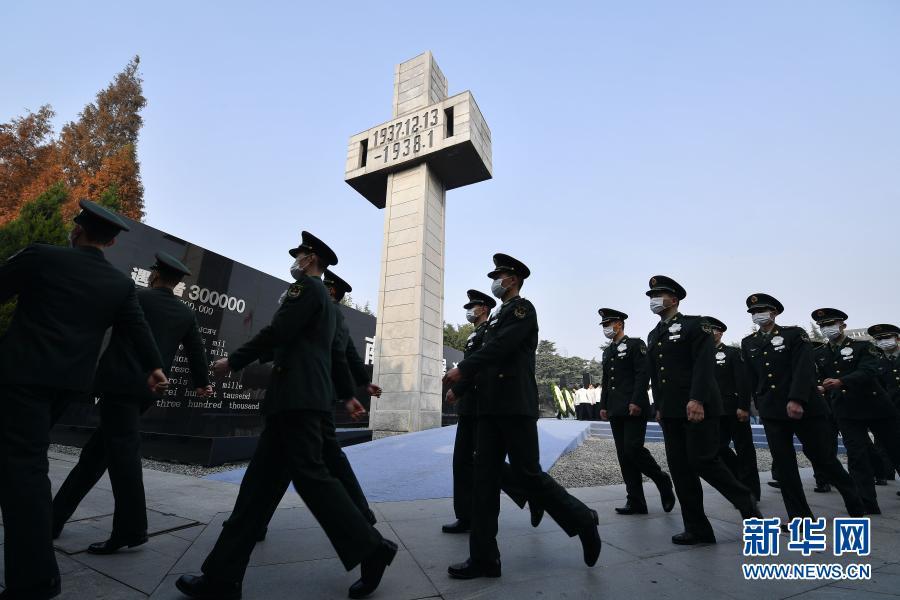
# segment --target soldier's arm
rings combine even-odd
[[[880,377],[880,372],[877,358],[868,348],[864,348],[858,361],[856,369],[840,378],[844,385],[857,385],[869,383],[876,380]]]
[[[711,389],[716,385],[714,372],[715,364],[715,353],[713,337],[699,326],[692,324],[691,339],[691,346],[693,362],[692,369],[692,379],[689,399],[698,401],[706,405],[711,399]]]
[[[345,355],[352,376],[357,386],[368,385],[371,381],[362,359],[358,353],[352,340],[348,337]]]
[[[602,368],[602,374],[600,398],[599,405],[601,410],[608,410],[608,394],[607,387],[608,389],[607,368],[608,362],[605,357],[603,357]]]
[[[458,366],[464,377],[471,377],[484,368],[497,365],[518,349],[537,328],[536,312],[531,304],[521,304],[514,309],[524,308],[525,312],[521,317],[510,311],[503,316],[503,322],[497,325],[496,331],[490,339],[478,350],[469,357],[460,362]]]
[[[311,322],[321,316],[324,306],[314,293],[305,292],[294,298],[286,297],[276,312],[271,323],[263,328],[259,333],[231,354],[228,359],[228,363],[231,369],[237,371],[261,357],[272,356],[275,349],[290,342]]]
[[[345,329],[344,332],[336,332],[332,343],[331,354],[331,360],[332,366],[331,375],[337,396],[337,399],[345,401],[353,398],[355,394],[353,377],[350,370],[347,360],[346,347],[348,340],[348,335]]]
[[[647,349],[646,345],[642,340],[638,340],[638,344],[634,344],[632,352],[635,377],[632,403],[640,407],[644,411],[649,411],[650,408],[647,393],[647,389],[649,385],[649,375]]]
[[[792,373],[791,385],[788,394],[788,400],[797,402],[802,405],[806,404],[810,394],[817,384],[817,375],[812,346],[805,334],[801,334],[793,337],[791,349]]]
[[[209,375],[209,362],[199,329],[195,317],[193,321],[182,341],[183,346],[187,357],[191,373],[191,379],[195,388],[205,387],[210,384]]]
[[[139,303],[136,291],[133,284],[129,280],[129,291],[125,301],[121,304],[115,317],[113,325],[131,338],[141,366],[146,373],[159,368],[163,368],[162,359],[155,340]]]
[[[731,352],[731,366],[735,383],[735,390],[737,394],[737,404],[740,409],[746,411],[750,411],[750,390],[747,372],[744,362],[743,353],[738,350]]]
[[[6,302],[23,290],[32,274],[37,272],[39,268],[39,260],[38,251],[33,247],[28,247],[11,256],[0,267],[0,303]]]

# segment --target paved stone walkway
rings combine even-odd
[[[549,517],[536,529],[531,528],[527,511],[520,511],[507,499],[503,498],[500,539],[504,576],[494,580],[456,581],[446,577],[446,565],[467,557],[467,537],[440,534],[440,525],[452,518],[450,498],[374,503],[381,533],[400,544],[399,554],[374,597],[388,600],[491,598],[588,599],[745,598],[755,600],[774,598],[823,599],[865,598],[874,600],[900,594],[900,498],[895,495],[897,484],[879,490],[885,515],[873,518],[872,555],[866,558],[833,557],[830,553],[805,559],[797,553],[782,551],[780,558],[768,562],[868,563],[873,571],[870,581],[745,581],[741,571],[740,516],[713,491],[707,490],[707,507],[719,540],[718,545],[690,548],[673,546],[668,538],[682,528],[678,510],[668,515],[662,512],[648,487],[649,516],[623,517],[613,514],[625,495],[622,486],[572,489],[573,493],[599,512],[604,545],[599,564],[593,569],[583,566],[579,541],[567,538]],[[146,470],[144,474],[152,534],[149,544],[110,557],[92,556],[84,552],[90,543],[106,539],[111,526],[112,496],[106,479],[88,496],[58,541],[57,554],[63,575],[64,599],[182,599],[173,584],[180,573],[197,573],[232,506],[238,489],[234,484]],[[320,599],[342,598],[358,574],[344,572],[326,537],[295,494],[287,494],[271,526],[267,540],[256,547],[244,584],[245,599],[301,598]],[[840,501],[838,494],[813,494],[811,472],[804,471],[809,497],[819,517],[839,515]],[[54,454],[51,458],[51,475],[55,490],[73,465],[74,457]],[[776,491],[764,486],[763,513],[784,518],[783,506]]]

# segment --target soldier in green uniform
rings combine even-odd
[[[900,343],[900,328],[890,324],[877,324],[868,328],[867,332],[873,339],[876,346],[880,351],[879,362],[882,384],[895,407],[900,411]],[[890,475],[889,479],[894,479],[893,475],[895,471],[883,443],[876,439],[876,444],[882,457],[886,457],[884,468]]]
[[[531,272],[523,263],[505,254],[494,254],[495,268],[487,275],[492,281],[492,294],[501,300],[502,305],[489,320],[481,347],[444,376],[444,384],[455,385],[462,380],[472,380],[479,390],[473,521],[470,536],[470,557],[465,562],[449,566],[448,574],[455,578],[497,577],[501,575],[500,555],[496,539],[500,506],[500,490],[504,459],[509,458],[511,482],[553,518],[570,537],[579,535],[586,564],[593,566],[599,557],[601,542],[597,529],[598,515],[569,493],[540,468],[537,428],[539,404],[535,372],[535,353],[538,341],[538,324],[534,304],[518,295],[523,283]]]
[[[715,376],[723,403],[723,413],[720,419],[720,455],[727,466],[739,481],[753,493],[755,499],[759,501],[761,494],[757,460],[750,420],[750,393],[741,349],[722,343],[722,335],[728,328],[721,320],[708,316],[704,320],[713,336],[715,347]],[[730,446],[733,442],[734,451]]]
[[[307,232],[303,232],[301,245],[289,251],[296,260],[296,282],[292,284],[271,323],[228,357],[214,363],[214,372],[218,375],[241,369],[259,358],[272,356],[274,365],[269,385],[261,407],[266,422],[255,453],[246,471],[232,515],[202,567],[203,576],[183,575],[176,583],[179,590],[193,598],[226,600],[240,598],[242,581],[254,546],[269,514],[273,485],[277,484],[285,470],[289,472],[295,488],[325,532],[347,571],[361,564],[361,577],[349,590],[350,598],[362,598],[376,589],[386,568],[392,562],[398,547],[381,536],[355,505],[343,485],[329,471],[322,458],[324,442],[331,419],[336,386],[338,398],[349,399],[354,395],[343,348],[336,342],[337,308],[330,299],[321,279],[324,269],[337,263],[337,257],[325,243]]]
[[[81,212],[75,217],[69,248],[34,243],[11,257],[0,268],[0,303],[19,297],[10,327],[0,341],[0,510],[3,516],[4,536],[5,589],[0,598],[52,598],[60,593],[60,576],[52,544],[52,506],[47,454],[50,427],[70,400],[90,393],[97,361],[106,330],[112,325],[131,339],[148,388],[163,391],[167,383],[158,349],[140,307],[132,280],[104,259],[103,249],[112,246],[118,233],[129,230],[123,219],[91,201],[80,201]]]
[[[337,438],[333,419],[323,427],[323,450],[322,459],[331,475],[341,482],[353,502],[371,525],[375,525],[377,519],[371,508],[346,455],[343,451]],[[336,311],[337,323],[335,343],[339,348],[343,347],[352,380],[359,387],[365,387],[365,391],[371,396],[380,396],[383,390],[371,382],[363,361],[354,345],[340,307]],[[265,524],[258,537],[258,541],[263,541],[267,534],[267,526],[288,489],[291,480],[290,473],[285,469],[279,482],[274,482]],[[336,307],[346,294],[352,291],[352,287],[328,268],[324,270],[323,283]],[[353,420],[358,420],[366,414],[366,410],[355,397],[345,402],[345,409]],[[263,361],[272,358],[266,356]],[[232,512],[239,512],[238,507]]]
[[[769,294],[757,293],[749,296],[746,301],[747,309],[759,331],[744,338],[741,345],[752,395],[763,424],[771,454],[778,467],[778,479],[784,504],[789,518],[813,517],[800,480],[793,440],[795,436],[800,440],[804,453],[819,473],[838,489],[851,516],[863,516],[862,502],[851,479],[831,449],[828,410],[823,398],[816,391],[816,369],[813,357],[813,349],[806,332],[800,327],[778,325],[775,320],[784,310],[782,303]]]
[[[883,444],[895,467],[900,467],[900,427],[897,420],[900,415],[883,387],[879,367],[880,351],[868,341],[850,339],[845,334],[847,314],[831,307],[814,310],[812,316],[829,342],[816,350],[815,357],[820,379],[820,391],[829,395],[847,453],[850,475],[856,484],[868,514],[880,514],[875,487],[869,431]]]
[[[53,499],[53,533],[56,538],[83,499],[108,468],[115,504],[112,533],[108,541],[90,545],[87,552],[95,554],[111,554],[126,546],[133,547],[147,542],[147,521],[141,462],[140,439],[140,415],[155,402],[155,396],[146,389],[146,376],[132,341],[123,331],[114,328],[110,342],[99,363],[93,389],[99,399],[100,424],[84,446],[78,461]],[[196,394],[202,397],[212,393],[208,375],[208,360],[193,311],[173,294],[173,289],[190,271],[182,262],[165,252],[156,253],[156,264],[151,268],[150,287],[137,292],[138,301],[155,339],[166,373],[171,366],[179,345],[183,345],[188,361]]]
[[[453,386],[447,393],[448,402],[456,404],[458,418],[453,457],[453,496],[456,521],[442,526],[443,533],[466,533],[470,532],[473,507],[474,464],[477,424],[477,411],[479,391],[473,380],[462,380]],[[464,350],[464,358],[470,356],[481,348],[487,327],[487,322],[491,311],[496,305],[495,299],[477,290],[471,289],[467,292],[468,301],[463,307],[466,311],[467,321],[473,324],[475,328],[468,338]],[[524,508],[526,500],[519,490],[513,490],[510,482],[509,467],[504,462],[501,483],[502,489],[520,508]],[[543,516],[543,510],[536,507],[535,503],[531,501],[532,525],[537,528]]]
[[[671,478],[660,467],[644,445],[648,418],[654,418],[654,411],[650,404],[648,395],[649,377],[647,370],[647,348],[642,339],[627,337],[624,328],[628,314],[609,308],[598,309],[605,337],[611,341],[603,351],[600,408],[600,418],[609,421],[626,490],[626,506],[614,508],[619,515],[648,514],[643,488],[642,474],[646,476],[659,488],[662,505],[665,512],[670,512],[674,507],[676,501]]]
[[[714,373],[714,348],[712,336],[704,330],[701,316],[685,316],[679,311],[680,303],[686,296],[686,290],[672,278],[658,274],[649,280],[650,310],[659,316],[660,322],[648,335],[648,361],[654,400],[658,407],[658,417],[664,436],[668,464],[682,512],[684,531],[672,536],[672,543],[682,545],[716,542],[714,532],[703,508],[703,493],[700,478],[705,480],[734,505],[745,519],[761,516],[751,492],[734,477],[719,456],[719,427],[722,404]]]

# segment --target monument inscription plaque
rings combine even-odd
[[[350,137],[345,168],[345,181],[377,207],[385,210],[375,344],[374,381],[384,389],[383,395],[372,403],[370,426],[375,437],[436,427],[442,424],[441,354],[443,325],[444,217],[446,190],[492,178],[490,131],[470,91],[447,97],[447,81],[429,51],[395,67],[394,75],[393,119]]]

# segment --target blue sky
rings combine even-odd
[[[494,180],[448,192],[445,299],[445,319],[460,323],[466,288],[487,288],[491,254],[504,251],[528,263],[534,273],[523,291],[537,306],[542,334],[570,355],[599,356],[598,306],[609,306],[629,312],[628,333],[644,337],[655,322],[644,295],[649,275],[671,274],[688,289],[684,312],[716,315],[730,326],[725,340],[736,341],[751,328],[743,299],[753,291],[773,292],[788,307],[781,322],[808,325],[811,309],[834,305],[850,313],[849,327],[900,321],[897,226],[900,180],[900,2],[866,1],[539,3],[487,2],[295,3],[4,3],[0,9],[0,122],[51,102],[61,123],[72,119],[135,53],[140,55],[148,104],[139,149],[149,224],[283,278],[291,260],[285,252],[306,228],[329,242],[342,257],[337,271],[353,284],[356,299],[376,301],[383,215],[342,181],[347,137],[390,118],[393,65],[430,48],[449,81],[450,93],[472,90],[493,133]]]

